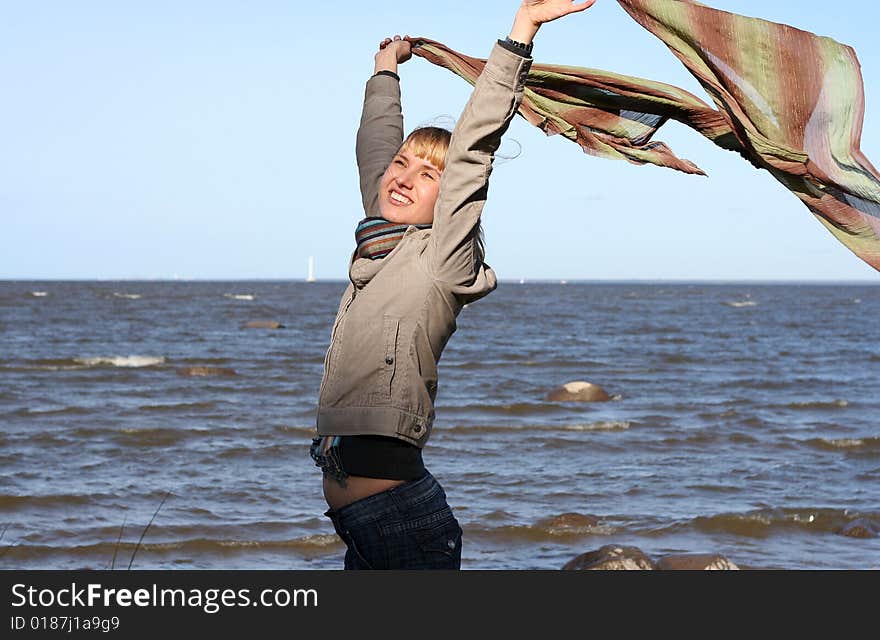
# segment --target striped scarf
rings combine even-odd
[[[738,153],[755,166],[766,170],[801,201],[836,238],[874,269],[880,271],[880,174],[859,149],[865,107],[863,83],[856,51],[831,39],[777,23],[717,10],[694,0],[616,0],[632,18],[664,43],[712,97],[712,106],[687,91],[668,84],[599,70],[569,66],[532,64],[519,114],[549,135],[557,134],[579,144],[586,153],[605,158],[621,158],[637,164],[649,163],[693,174],[704,173],[696,164],[676,156],[668,146],[652,137],[670,118],[683,123],[721,147]],[[428,38],[413,38],[413,53],[474,83],[486,61],[464,55]],[[702,242],[715,243],[722,239],[705,237]]]
[[[357,256],[372,259],[383,258],[389,254],[401,240],[409,227],[414,226],[420,229],[428,229],[432,227],[431,223],[410,225],[391,222],[381,217],[366,217],[358,223],[355,233],[355,237],[357,245]]]

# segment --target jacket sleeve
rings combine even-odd
[[[399,81],[396,76],[388,73],[380,73],[371,77],[366,84],[363,109],[356,141],[356,156],[360,181],[360,187],[365,214],[369,216],[379,216],[378,203],[378,190],[381,177],[403,142],[403,120],[401,106]]]
[[[430,269],[434,277],[455,287],[467,286],[473,282],[481,265],[476,264],[475,248],[476,230],[488,194],[488,183],[495,152],[522,100],[525,82],[532,59],[512,52],[496,43],[475,85],[473,92],[458,121],[452,135],[441,180],[439,197],[435,207],[433,225],[426,253]]]

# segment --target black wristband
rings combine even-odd
[[[533,43],[526,44],[513,40],[508,36],[503,40],[499,40],[499,44],[508,45],[504,47],[515,53],[519,53],[525,57],[530,57],[533,49]]]
[[[373,77],[375,77],[381,75],[386,75],[391,77],[397,80],[398,81],[400,81],[400,77],[394,72],[389,70],[381,70],[377,72],[376,72]]]

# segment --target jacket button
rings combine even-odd
[[[394,360],[392,356],[386,356],[385,361],[385,363],[389,365],[393,364]]]
[[[422,428],[421,425],[417,424],[413,427],[413,431],[417,433],[419,433],[420,432]]]

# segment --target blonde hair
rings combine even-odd
[[[401,145],[401,149],[406,149],[418,157],[429,162],[441,171],[445,170],[445,160],[451,137],[451,132],[439,127],[427,126],[414,129]]]
[[[406,138],[401,146],[401,150],[405,149],[417,157],[429,162],[441,171],[445,170],[447,153],[452,135],[450,131],[444,128],[432,126],[425,126],[414,129]],[[477,225],[475,236],[475,260],[477,268],[482,263],[485,255],[485,244],[483,228],[481,222]]]

